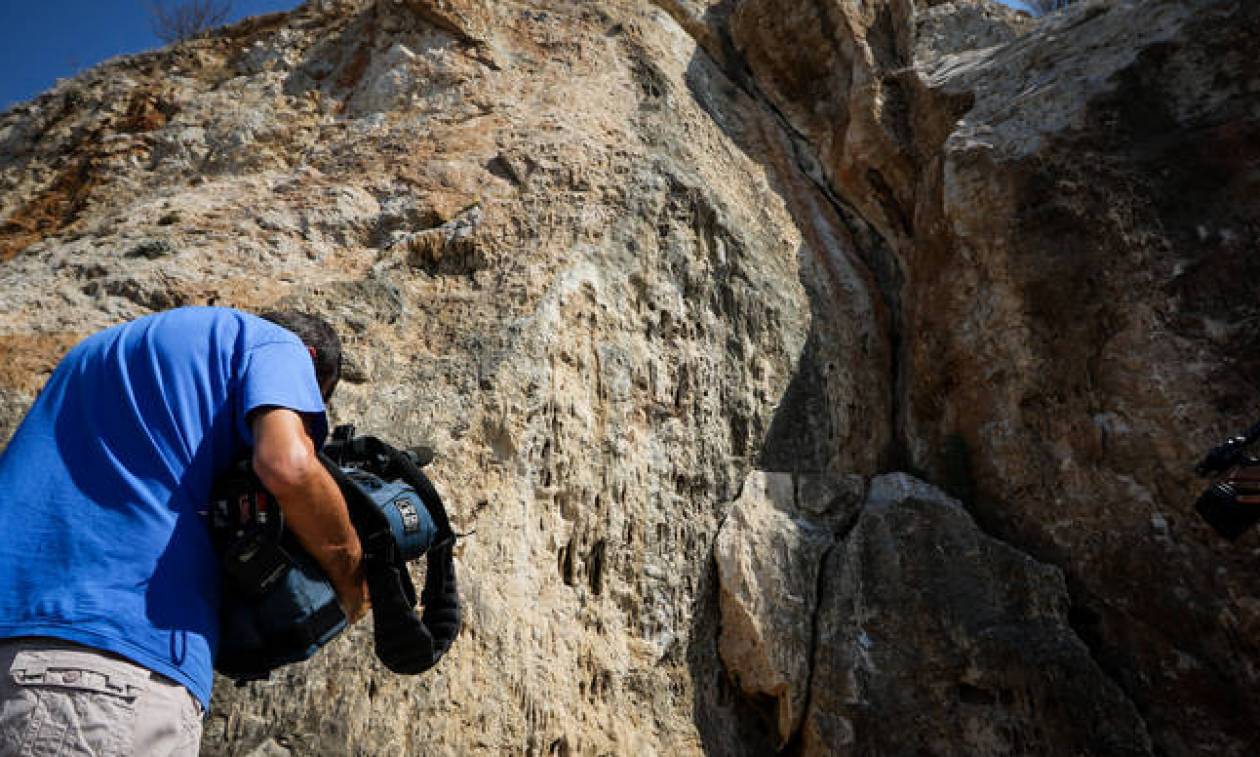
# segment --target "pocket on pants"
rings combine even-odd
[[[19,651],[7,673],[12,693],[0,712],[0,751],[34,757],[51,757],[57,755],[99,755],[106,757],[130,754],[135,712],[134,705],[143,684],[142,678],[123,664],[89,651]]]

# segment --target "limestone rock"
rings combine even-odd
[[[975,99],[922,174],[906,290],[907,372],[906,414],[913,457],[936,477],[964,481],[987,528],[1065,571],[1074,592],[1074,625],[1142,712],[1158,748],[1170,754],[1245,754],[1254,750],[1260,713],[1257,639],[1240,632],[1247,602],[1258,595],[1253,546],[1231,550],[1200,523],[1190,507],[1204,483],[1191,478],[1191,466],[1218,437],[1251,424],[1260,373],[1252,357],[1255,267],[1250,254],[1260,243],[1260,202],[1255,192],[1260,78],[1243,41],[1260,30],[1260,5],[1234,2],[1083,2],[1039,21],[1035,31],[1005,46],[945,58],[928,76],[933,91]],[[1188,691],[1213,692],[1188,715]]]
[[[958,502],[902,473],[874,478],[858,521],[826,562],[809,710],[800,740],[802,755],[927,754],[953,755],[1076,754],[1147,755],[1154,753],[1137,710],[1099,668],[1068,623],[1069,600],[1062,573],[982,534]]]
[[[916,67],[930,66],[941,56],[988,48],[1009,42],[1033,27],[1031,17],[992,0],[942,0],[934,3],[915,2],[914,60]]]
[[[759,0],[737,4],[729,32],[766,97],[800,136],[806,161],[879,241],[860,244],[892,314],[889,330],[896,345],[895,445],[915,467],[969,500],[987,529],[1065,571],[1074,599],[1073,625],[1140,710],[1159,749],[1175,754],[1251,752],[1260,718],[1255,640],[1242,632],[1257,582],[1250,547],[1228,550],[1195,517],[1190,507],[1202,484],[1189,476],[1195,458],[1219,436],[1250,424],[1257,385],[1251,330],[1254,273],[1244,251],[1254,249],[1260,209],[1255,192],[1257,74],[1244,42],[1260,26],[1260,6],[1224,0],[1092,0],[1038,20],[1022,35],[992,46],[936,51],[930,7],[913,16],[903,3],[787,3]],[[1212,692],[1188,719],[1184,704],[1187,691]],[[996,17],[991,39],[1003,39],[1007,22]],[[980,40],[984,13],[968,16]]]
[[[914,6],[912,0],[884,0],[872,3],[834,2],[799,3],[780,0],[745,0],[737,4],[730,20],[730,37],[755,78],[757,86],[797,133],[803,136],[817,157],[819,178],[845,190],[844,198],[855,206],[866,223],[875,226],[886,240],[897,241],[912,212],[917,156],[916,103],[912,96],[919,86],[914,75]]]
[[[808,474],[768,473],[759,471],[748,476],[713,546],[721,589],[722,627],[719,648],[725,667],[748,698],[770,702],[770,716],[782,746],[798,731],[808,694],[814,644],[814,617],[819,605],[818,578],[825,557],[861,503],[863,484],[861,477]]]
[[[405,445],[427,445],[459,530],[477,530],[458,550],[468,627],[438,671],[415,680],[387,675],[371,657],[366,624],[269,683],[216,691],[205,754],[765,754],[783,745],[818,752],[1251,754],[1260,734],[1260,648],[1254,535],[1227,547],[1193,518],[1191,463],[1216,437],[1249,424],[1260,376],[1256,352],[1258,73],[1253,54],[1260,4],[1238,0],[1087,0],[1033,22],[977,0],[681,0],[518,3],[514,0],[319,0],[167,49],[112,60],[0,114],[0,439],[7,438],[60,355],[81,336],[124,319],[179,304],[312,307],[346,334],[348,368],[332,416]],[[907,469],[963,500],[992,541],[957,507],[909,478],[880,478],[860,517],[846,536],[855,497],[837,504],[814,489]]]
[[[708,557],[719,522],[754,462],[814,326],[836,336],[825,350],[866,343],[837,370],[810,385],[823,393],[886,398],[883,345],[849,249],[818,243],[834,234],[825,215],[798,221],[778,182],[794,182],[798,198],[818,203],[818,191],[753,159],[786,150],[764,111],[729,82],[671,17],[631,6],[379,2],[306,6],[283,19],[247,24],[172,49],[115,60],[1,117],[0,334],[23,359],[0,378],[5,438],[59,355],[75,339],[114,322],[176,304],[309,307],[328,315],[346,338],[349,365],[332,416],[403,445],[427,444],[438,453],[432,469],[460,531],[476,530],[456,554],[468,619],[464,634],[437,670],[416,680],[391,676],[372,658],[370,625],[353,628],[309,662],[242,689],[217,686],[203,752],[313,754],[694,753],[722,740],[756,751],[763,728],[743,718],[712,645]],[[887,422],[843,410],[824,416],[842,442],[819,455],[860,468],[875,457],[862,442]],[[125,103],[157,92],[171,104],[166,123],[129,121]],[[850,278],[803,283],[823,261]],[[711,81],[704,102],[691,96],[691,81]],[[484,40],[475,20],[504,18]],[[843,300],[829,293],[842,285],[855,293]]]

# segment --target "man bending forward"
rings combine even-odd
[[[0,754],[197,754],[203,713],[209,705],[218,632],[219,568],[202,516],[214,479],[251,447],[255,472],[279,501],[289,527],[329,575],[351,623],[366,614],[367,602],[360,547],[339,491],[315,455],[327,432],[325,405],[340,376],[340,345],[331,328],[320,319],[296,313],[269,314],[264,318],[224,308],[184,308],[149,316],[97,333],[74,347],[58,366],[0,458]]]

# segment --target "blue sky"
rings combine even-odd
[[[162,46],[151,31],[148,0],[0,0],[0,109],[30,98],[51,87],[58,78],[72,76],[103,60],[120,54],[137,52]],[[293,8],[300,4],[297,0],[235,0],[232,19]],[[1012,7],[1023,7],[1021,0],[998,0]]]
[[[52,86],[56,79],[74,75],[105,59],[121,54],[156,48],[162,45],[151,30],[147,0],[0,0],[0,109],[33,97]],[[234,0],[232,19],[293,8],[300,4],[299,0]]]

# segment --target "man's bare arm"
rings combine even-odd
[[[339,488],[317,457],[313,443],[299,414],[284,408],[265,408],[256,412],[251,419],[255,442],[252,464],[264,487],[276,497],[288,526],[302,545],[328,575],[349,621],[353,623],[365,615],[370,605],[362,561],[362,547],[349,518],[347,507]]]

